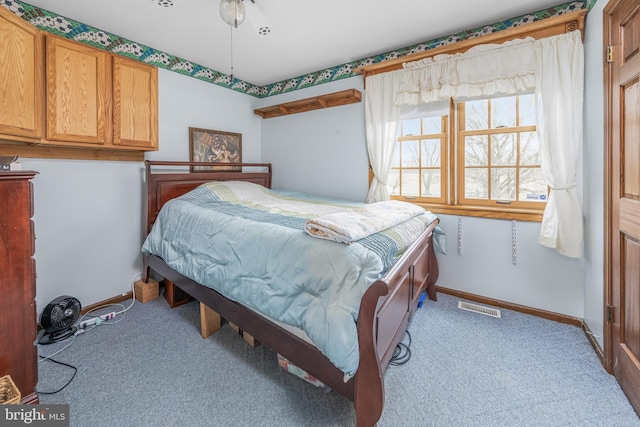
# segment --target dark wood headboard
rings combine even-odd
[[[191,162],[145,161],[147,194],[147,234],[150,232],[160,210],[167,201],[191,191],[201,184],[212,181],[246,181],[256,183],[271,189],[272,168],[270,163],[211,163]],[[200,171],[193,172],[194,167],[203,167],[209,167],[216,166],[227,170]],[[229,171],[230,168],[237,168],[239,171]],[[252,171],[260,167],[264,171]],[[251,168],[250,172],[244,168]],[[165,167],[161,171],[160,167]]]

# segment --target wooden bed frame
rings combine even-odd
[[[165,294],[171,307],[195,298],[225,319],[321,381],[333,390],[354,402],[357,426],[374,426],[381,416],[384,402],[384,373],[397,345],[403,338],[412,316],[416,309],[422,292],[426,290],[430,299],[436,300],[435,282],[438,276],[438,267],[432,242],[432,233],[436,220],[388,271],[383,277],[372,284],[363,296],[357,323],[360,359],[357,373],[348,381],[344,383],[344,374],[329,361],[317,348],[251,310],[192,280],[174,271],[160,258],[153,255],[144,257],[144,281],[148,280],[151,269],[165,278]],[[220,165],[207,163],[146,161],[147,205],[147,233],[149,232],[161,208],[167,201],[191,190],[202,183],[217,180],[240,180],[252,182],[271,188],[271,164],[249,163],[231,164],[242,168],[243,172],[229,172],[222,171],[196,172],[176,171],[175,166]],[[249,168],[261,167],[265,172],[245,172]],[[152,168],[164,167],[163,172],[154,172]]]

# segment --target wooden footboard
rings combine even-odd
[[[429,271],[437,263],[432,243],[432,232],[438,221],[435,221],[429,228],[406,252],[402,258],[390,269],[385,276],[369,287],[362,300],[358,320],[358,330],[360,357],[358,372],[355,377],[354,396],[354,404],[358,426],[374,426],[382,414],[384,399],[384,373],[398,344],[403,338],[413,314],[417,308],[420,296],[426,289],[431,299],[435,299],[435,282],[437,278],[437,266],[433,275]]]
[[[387,272],[383,277],[371,285],[362,298],[357,325],[360,356],[358,369],[354,377],[345,382],[343,372],[337,368],[315,347],[248,308],[226,298],[217,292],[174,271],[160,257],[144,256],[146,278],[151,268],[182,291],[209,307],[218,315],[237,326],[321,381],[333,390],[353,401],[358,426],[374,426],[381,416],[384,402],[384,374],[395,349],[404,336],[412,316],[417,308],[421,294],[426,291],[431,299],[436,300],[435,284],[438,274],[438,268],[432,241],[432,232],[438,222],[437,219]],[[147,222],[149,231],[163,204],[170,199],[186,192],[203,182],[213,180],[244,179],[270,187],[271,179],[270,164],[267,172],[247,175],[243,173],[230,173],[214,175],[201,174],[164,174],[157,176],[151,174],[150,167],[154,165],[193,165],[191,163],[147,162],[148,207]],[[221,318],[217,317],[202,327],[207,329],[213,323],[213,330],[202,331],[203,337],[219,328]],[[266,166],[257,164],[243,164],[251,166]]]

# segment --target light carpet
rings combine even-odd
[[[333,392],[328,393],[279,368],[275,352],[263,346],[252,348],[227,325],[205,341],[199,335],[199,305],[194,302],[171,310],[162,298],[143,304],[136,302],[121,321],[112,325],[102,325],[70,341],[39,347],[40,355],[50,355],[70,345],[53,358],[78,367],[77,375],[67,387],[57,394],[40,396],[41,404],[66,403],[70,405],[71,425],[80,427],[125,426],[354,426],[355,416],[351,402]],[[409,328],[411,336],[411,359],[405,365],[389,367],[385,375],[385,406],[378,427],[415,426],[614,426],[625,427],[640,426],[640,421],[615,379],[605,371],[581,328],[503,309],[501,319],[457,309],[458,298],[439,293],[437,303],[427,300],[417,312]],[[38,391],[53,391],[65,384],[72,374],[71,369],[46,360],[39,363]]]

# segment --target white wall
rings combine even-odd
[[[487,297],[579,318],[583,318],[582,260],[564,257],[552,250],[536,243],[541,225],[537,222],[515,221],[515,265],[513,261],[513,240],[514,232],[511,221],[470,217],[461,217],[460,255],[458,251],[458,216],[440,215],[441,223],[446,234],[447,246],[447,255],[437,254],[440,268],[440,274],[437,285]]]
[[[260,134],[261,119],[252,112],[259,100],[253,97],[163,69],[159,69],[159,121],[160,151],[150,152],[145,155],[147,160],[189,160],[189,139],[188,127],[194,127],[240,133],[242,134],[242,160],[246,162],[259,162],[261,157]]]
[[[447,237],[448,255],[438,254],[440,269],[439,285],[450,288],[536,308],[581,318],[583,314],[582,260],[569,259],[537,244],[540,223],[522,222],[516,223],[517,239],[517,265],[512,265],[512,226],[510,221],[465,217],[463,221],[462,256],[457,255],[458,216],[441,215],[442,225]],[[368,185],[367,157],[364,122],[364,102],[265,120],[262,126],[262,160],[274,163],[274,186],[329,196],[364,201]],[[355,77],[263,100],[263,106],[351,88],[362,90],[362,77]]]
[[[36,299],[39,312],[53,298],[65,294],[77,297],[85,307],[131,290],[132,280],[142,269],[140,252],[143,236],[142,208],[144,199],[143,164],[138,162],[84,161],[22,158],[22,168],[40,172],[33,181],[35,206],[37,293]],[[182,75],[159,69],[159,151],[147,154],[150,160],[189,160],[188,127],[197,127],[243,133],[243,161],[260,161],[260,119],[252,114],[254,98]]]
[[[36,300],[39,313],[47,302],[60,295],[70,295],[79,299],[84,306],[130,291],[132,277],[141,271],[139,249],[142,209],[142,164],[131,162],[53,160],[25,159],[21,161],[23,169],[30,169],[40,172],[34,179],[34,217],[36,237]]]
[[[368,187],[368,161],[364,131],[365,124],[363,102],[268,119],[262,121],[262,160],[273,164],[273,187],[364,202]],[[359,76],[271,97],[261,100],[261,106],[267,106],[353,88],[363,92],[363,79]]]
[[[583,161],[585,166],[584,183],[585,246],[584,265],[584,302],[585,322],[595,336],[601,348],[605,347],[602,338],[604,327],[603,313],[604,301],[604,154],[605,150],[604,131],[603,40],[603,10],[607,2],[599,0],[587,15],[585,43],[585,111],[584,156]]]

